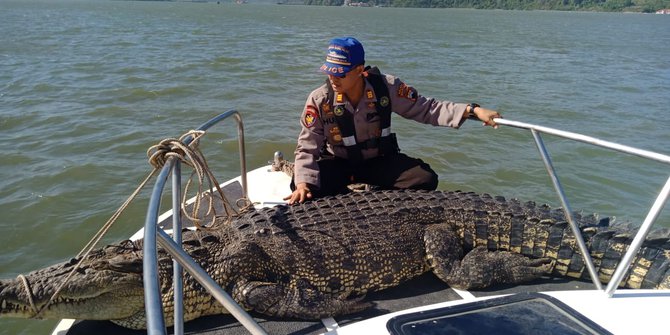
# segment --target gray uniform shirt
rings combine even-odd
[[[317,162],[321,154],[322,147],[326,144],[326,150],[337,157],[347,159],[347,150],[342,142],[342,138],[333,113],[331,104],[328,100],[328,83],[311,92],[307,100],[301,118],[302,129],[299,135],[295,155],[294,181],[296,185],[300,183],[306,183],[320,187],[319,168]],[[405,118],[414,120],[421,123],[458,128],[462,123],[467,104],[447,101],[440,101],[419,95],[415,89],[405,84],[399,79],[390,75],[383,75],[384,81],[388,88],[392,111]],[[380,136],[380,119],[375,106],[377,102],[373,88],[366,79],[363,97],[356,106],[345,100],[346,98],[335,93],[334,104],[343,104],[347,110],[353,113],[356,139],[358,143]],[[362,149],[363,158],[368,159],[378,156],[378,148]]]

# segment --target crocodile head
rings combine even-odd
[[[137,318],[144,318],[144,306],[142,272],[142,250],[132,242],[128,241],[96,250],[79,265],[80,257],[61,263],[37,270],[25,275],[19,275],[16,279],[0,280],[0,317],[58,319],[67,318],[107,320],[113,320],[119,323],[132,325]],[[51,299],[58,290],[58,295]]]

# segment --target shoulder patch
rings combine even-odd
[[[418,94],[416,90],[412,87],[406,85],[406,84],[402,83],[399,87],[397,92],[399,97],[402,97],[408,99],[412,101],[416,101]]]
[[[303,119],[303,125],[308,128],[309,128],[313,127],[317,120],[318,116],[318,114],[315,107],[310,105],[306,107]]]

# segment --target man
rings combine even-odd
[[[498,128],[493,119],[502,117],[498,112],[483,108],[474,103],[467,104],[436,100],[419,95],[416,90],[393,76],[381,74],[377,68],[365,68],[364,49],[360,42],[352,37],[334,38],[330,41],[325,62],[320,70],[328,75],[328,80],[309,95],[301,119],[302,126],[295,153],[294,177],[291,184],[292,194],[284,198],[291,204],[313,198],[345,192],[349,183],[367,183],[386,189],[410,188],[432,190],[437,189],[438,175],[423,161],[400,153],[394,134],[390,132],[391,111],[403,117],[427,124],[457,128],[469,117],[476,117],[487,125]]]

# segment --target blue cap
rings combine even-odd
[[[344,37],[340,38],[335,38],[330,41],[326,58],[326,62],[321,66],[320,70],[326,74],[338,77],[343,77],[353,68],[364,63],[364,50],[362,45],[359,41],[352,37]]]

